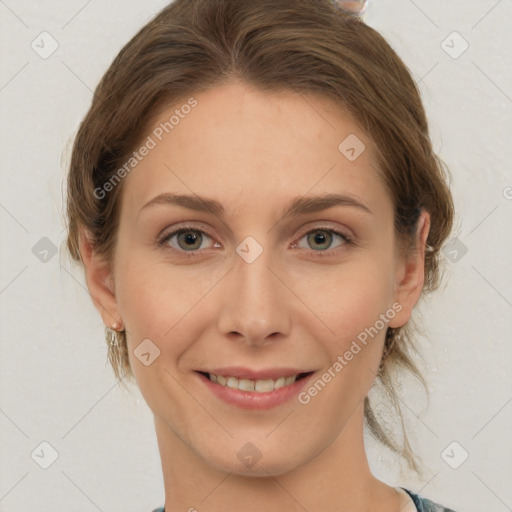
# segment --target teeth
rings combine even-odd
[[[286,385],[286,379],[285,377],[281,377],[276,380],[274,385],[274,389],[278,389]]]
[[[271,379],[268,379],[264,380],[257,380],[255,383],[255,391],[260,392],[269,392],[274,390],[275,388],[275,381]]]
[[[251,380],[247,379],[239,379],[238,384],[238,389],[246,391],[254,391],[255,389],[255,382]]]
[[[209,373],[209,377],[211,381],[224,386],[245,391],[252,391],[262,393],[272,391],[291,384],[296,381],[297,375],[288,377],[280,377],[276,380],[270,379],[259,380],[243,379],[239,379],[235,377],[226,377]]]
[[[233,389],[238,389],[238,379],[234,377],[228,377],[227,380],[227,384],[226,382],[227,387],[229,387]]]

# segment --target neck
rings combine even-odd
[[[308,461],[285,473],[265,476],[250,476],[237,474],[216,468],[194,451],[160,418],[154,417],[164,477],[166,512],[204,510],[234,512],[241,509],[247,512],[283,512],[302,512],[306,510],[335,510],[339,512],[366,512],[377,508],[383,512],[395,512],[399,509],[396,491],[378,480],[371,474],[364,449],[363,432],[363,405],[362,402],[343,430],[324,451],[315,455]],[[296,448],[300,453],[301,447]]]

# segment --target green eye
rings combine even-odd
[[[350,242],[349,238],[347,236],[332,229],[316,228],[317,229],[311,230],[300,239],[301,241],[306,238],[306,247],[300,245],[300,240],[297,245],[298,248],[320,252],[326,252],[337,249]],[[336,243],[336,239],[339,239],[339,243],[333,247],[333,244]]]
[[[205,241],[211,240],[211,237],[201,229],[183,227],[166,235],[160,242],[160,244],[170,246],[172,249],[183,252],[197,252]]]
[[[196,227],[188,227],[184,226],[165,235],[159,240],[158,245],[165,248],[188,256],[192,256],[196,255],[204,250],[219,247],[218,243],[214,242],[213,237],[203,230]],[[316,256],[329,255],[333,251],[340,250],[346,245],[355,245],[352,237],[330,228],[317,227],[307,232],[300,237],[299,242],[293,244],[293,246],[310,252]],[[205,247],[201,246],[206,243]]]

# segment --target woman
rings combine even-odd
[[[450,511],[408,490],[389,486],[371,475],[363,443],[363,426],[417,469],[405,435],[401,444],[381,424],[367,395],[376,382],[383,384],[394,400],[393,376],[407,370],[422,378],[409,354],[412,342],[411,314],[420,297],[438,286],[438,254],[452,226],[453,206],[441,160],[433,153],[424,110],[416,87],[405,65],[378,33],[328,0],[176,0],[149,23],[123,48],[99,84],[74,144],[68,184],[68,247],[74,259],[83,263],[91,296],[106,326],[110,360],[118,378],[134,378],[154,415],[165,486],[165,511],[190,510],[300,511]]]

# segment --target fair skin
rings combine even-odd
[[[417,251],[406,256],[399,250],[393,229],[393,201],[378,175],[372,141],[346,112],[326,98],[285,93],[263,93],[241,83],[231,82],[194,96],[199,104],[124,178],[119,229],[112,268],[107,265],[83,235],[81,243],[88,287],[106,325],[119,321],[126,328],[131,367],[141,391],[153,413],[163,469],[166,512],[197,510],[262,512],[335,510],[341,512],[396,512],[409,501],[370,473],[363,442],[363,402],[377,374],[385,337],[385,327],[306,405],[294,398],[266,410],[247,410],[226,402],[213,393],[196,370],[235,366],[258,370],[278,367],[314,371],[311,384],[330,368],[364,329],[375,325],[381,315],[398,303],[402,307],[385,326],[399,327],[407,323],[424,283],[424,248],[429,226],[429,214],[423,211],[417,232]],[[371,211],[347,203],[322,210],[284,217],[284,210],[294,198],[336,193],[351,197]],[[164,192],[216,199],[225,209],[224,215],[170,204],[143,205]],[[349,134],[356,134],[367,149],[351,162],[337,148]],[[160,350],[160,355],[147,367],[133,354],[138,345],[148,337]],[[249,264],[235,249],[250,235],[264,251]],[[203,232],[195,245],[184,235],[174,235],[158,246],[159,235],[166,236],[186,222]],[[236,455],[250,441],[261,457],[250,467]],[[175,105],[155,120],[154,127],[172,115]],[[335,230],[353,239],[353,244],[327,230]],[[328,238],[326,243],[314,237],[315,229]]]

